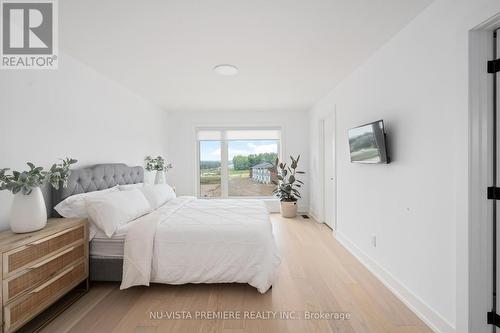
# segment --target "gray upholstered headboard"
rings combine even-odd
[[[106,189],[119,185],[142,183],[144,180],[144,170],[141,166],[131,167],[124,164],[97,164],[99,165],[72,170],[69,178],[67,187],[57,190],[53,190],[52,207],[56,206],[60,202],[72,195]],[[58,216],[54,210],[51,215]]]

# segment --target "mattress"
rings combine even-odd
[[[96,228],[95,233],[92,238],[90,245],[89,253],[91,257],[106,258],[123,258],[125,237],[127,232],[134,223],[134,221],[120,227],[110,239],[101,230]]]
[[[90,243],[90,248],[89,252],[91,257],[104,258],[119,258],[119,259],[123,258],[124,248],[124,238],[120,239],[108,238],[99,238],[95,237]]]

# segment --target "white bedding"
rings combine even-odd
[[[180,197],[171,200],[154,212],[135,221],[130,227],[125,238],[123,276],[121,290],[136,285],[147,285],[151,282],[171,284],[200,283],[218,283],[229,282],[248,283],[263,293],[269,289],[280,261],[272,232],[272,227],[266,207],[262,201],[254,200],[202,200],[191,197]]]

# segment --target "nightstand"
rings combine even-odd
[[[78,286],[83,287],[78,297],[72,297],[71,302],[58,308],[59,313],[77,299],[82,294],[88,290],[88,234],[87,219],[73,219],[59,218],[57,219],[49,219],[45,228],[36,232],[17,234],[7,231],[0,233],[0,255],[2,281],[0,294],[2,310],[0,314],[2,318],[2,332],[7,333],[17,330],[50,307],[60,299]],[[44,313],[45,322],[38,323],[39,327],[54,317]]]

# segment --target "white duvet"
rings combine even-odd
[[[191,197],[181,197],[171,200],[154,212],[136,221],[127,233],[124,246],[124,263],[121,290],[138,285],[147,285],[151,282],[171,284],[200,283],[223,283],[227,282],[248,283],[264,293],[271,287],[275,273],[280,262],[267,209],[262,201],[254,200],[202,200]]]

